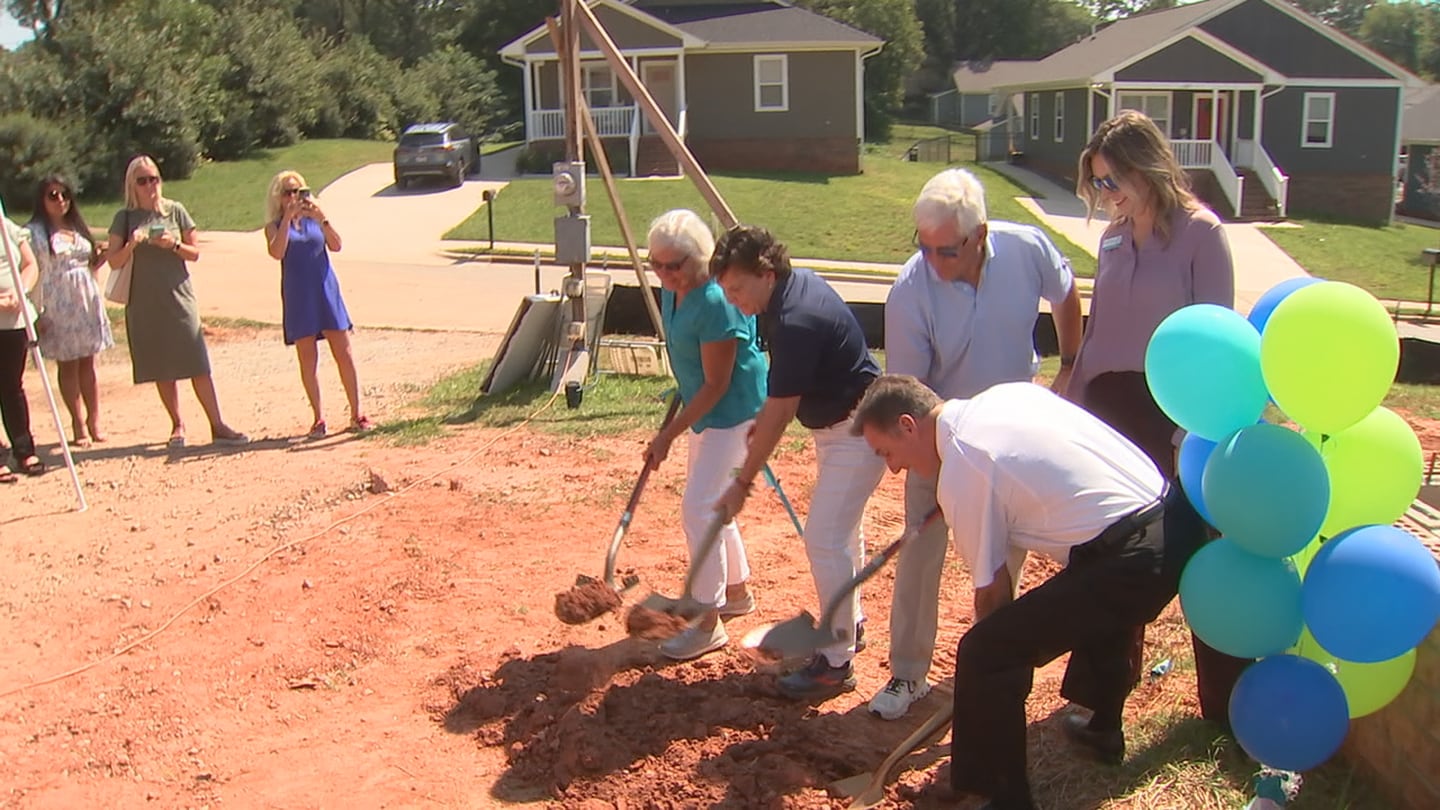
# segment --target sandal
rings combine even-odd
[[[350,429],[355,432],[368,432],[375,429],[376,425],[366,416],[362,416],[351,421],[350,425]]]
[[[29,456],[20,463],[20,471],[29,476],[38,476],[44,473],[47,469],[47,465],[37,457],[33,456]]]
[[[324,439],[327,435],[327,426],[325,420],[321,419],[314,423],[307,434],[307,438],[311,440],[317,440]]]
[[[167,447],[171,449],[183,449],[186,445],[185,435],[181,434],[177,434],[170,437],[167,442]]]
[[[232,431],[225,435],[215,436],[211,439],[213,444],[221,446],[241,446],[249,444],[251,440],[246,434],[238,432]]]
[[[18,476],[11,470],[7,467],[0,467],[0,484],[13,484],[18,483]]]

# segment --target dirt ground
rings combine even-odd
[[[244,449],[207,447],[197,404],[185,395],[192,447],[172,454],[162,447],[168,427],[152,389],[131,387],[124,352],[111,352],[101,369],[108,443],[76,452],[90,509],[77,514],[64,468],[0,491],[0,807],[493,807],[516,803],[569,808],[829,808],[847,805],[824,789],[832,780],[870,770],[914,725],[876,720],[862,704],[884,681],[889,572],[865,590],[871,645],[858,659],[859,690],[812,708],[776,696],[776,665],[758,666],[733,648],[686,665],[663,662],[651,642],[626,638],[621,612],[575,627],[556,619],[553,600],[581,574],[600,575],[605,549],[638,469],[644,436],[561,438],[529,431],[464,427],[420,448],[395,448],[379,438],[299,441],[310,420],[289,353],[274,330],[216,330],[209,340],[226,419],[260,440]],[[405,416],[407,403],[435,377],[492,353],[495,335],[367,330],[355,338],[368,409],[381,422]],[[731,636],[816,606],[801,544],[773,493],[756,493],[742,519],[761,610],[729,624]],[[621,554],[621,568],[642,578],[627,604],[652,591],[676,595],[685,571],[678,517],[683,447],[652,479]],[[1039,672],[1030,706],[1032,762],[1067,753],[1057,722],[1059,662]],[[952,560],[945,582],[935,680],[950,674],[947,654],[969,623],[969,580]],[[889,807],[936,807],[924,790],[946,757],[944,746],[921,752],[887,794]],[[872,551],[895,537],[902,523],[900,480],[891,475],[866,510],[866,531]],[[814,473],[809,448],[785,452],[773,466],[802,514]],[[1175,678],[1138,689],[1129,711],[1184,708],[1190,688]],[[52,466],[61,464],[37,379],[30,378],[36,433]],[[1074,807],[1075,786],[1037,781],[1042,807]],[[322,363],[331,426],[347,421],[332,366]],[[941,707],[945,694],[937,690],[911,718]]]

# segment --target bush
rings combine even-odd
[[[74,156],[72,148],[63,130],[54,123],[38,119],[27,113],[20,112],[0,116],[0,197],[4,202],[7,213],[18,211],[28,211],[32,203],[37,183],[43,176],[58,172],[70,176],[74,176]]]
[[[305,134],[315,137],[346,137],[366,139],[393,138],[397,124],[397,112],[392,89],[399,84],[401,75],[398,63],[383,57],[362,37],[353,37],[323,53],[317,67],[320,85],[327,89],[316,112],[315,122]]]

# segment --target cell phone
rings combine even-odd
[[[308,201],[311,197],[311,190],[307,188],[303,188],[299,190],[298,196],[301,201]]]
[[[153,238],[162,235],[166,232],[166,224],[162,221],[154,221],[149,226],[149,236]]]

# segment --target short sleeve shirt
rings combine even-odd
[[[701,350],[703,344],[727,340],[736,340],[736,354],[728,388],[717,403],[693,425],[692,430],[697,433],[707,428],[731,428],[754,418],[763,403],[766,393],[766,361],[758,346],[755,318],[746,316],[726,300],[723,290],[711,279],[689,292],[676,306],[677,295],[667,289],[661,292],[662,316],[672,369],[676,377],[682,399],[690,401],[705,381]]]
[[[9,237],[8,241],[13,247],[16,262],[20,261],[20,244],[30,244],[29,231],[6,218],[0,218],[0,227],[4,227]],[[0,291],[9,292],[14,290],[14,285],[9,251],[0,250]],[[20,312],[0,311],[0,330],[24,329],[25,321]],[[28,311],[32,320],[37,316],[24,291],[21,291],[21,301]],[[20,270],[17,265],[14,270]]]
[[[758,318],[763,342],[770,354],[769,396],[777,398],[800,397],[797,419],[806,428],[818,429],[832,426],[848,418],[872,380],[879,376],[879,368],[866,345],[865,336],[853,312],[827,282],[808,269],[797,268],[776,285],[766,309]]]
[[[937,489],[939,504],[950,526],[955,550],[968,563],[976,588],[991,585],[995,573],[1017,549],[1040,553],[1067,565],[1071,548],[1089,541],[1121,517],[1153,502],[1163,493],[1164,480],[1152,461],[1126,438],[1078,406],[1031,382],[999,384],[970,399],[944,402],[937,424],[936,443],[941,462]]]
[[[940,280],[921,253],[916,253],[906,264],[890,290],[885,307],[885,339],[887,372],[914,375],[943,398],[969,398],[998,383],[1031,380],[1040,365],[1034,345],[1034,331],[1041,297],[1057,306],[1070,294],[1074,282],[1070,264],[1044,232],[1032,226],[992,220],[989,224],[985,258],[978,287],[959,281]]]

